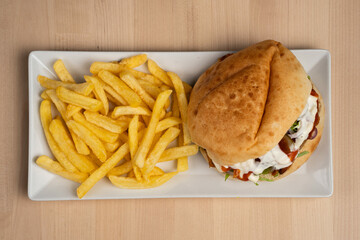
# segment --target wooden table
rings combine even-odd
[[[10,1],[1,1],[0,20],[1,125],[0,144],[1,155],[0,168],[0,239],[236,239],[360,239],[360,209],[359,198],[360,182],[359,178],[360,164],[358,153],[360,145],[359,109],[360,15],[360,1],[310,0],[285,1],[277,0],[239,0],[224,1],[196,0],[172,1],[168,0],[138,1],[78,1],[62,0]],[[332,57],[332,109],[334,169],[334,194],[331,198],[293,199],[181,199],[125,200],[34,202],[27,198],[28,98],[27,75],[28,53],[33,50],[95,50],[100,51],[165,50],[169,51],[196,50],[238,50],[253,43],[269,38],[279,40],[290,48],[321,48],[330,50]]]

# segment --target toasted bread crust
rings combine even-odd
[[[299,153],[305,151],[309,152],[309,153],[295,159],[292,165],[282,174],[278,174],[277,176],[273,176],[272,173],[264,174],[261,175],[261,177],[271,181],[275,181],[283,178],[289,175],[299,169],[310,157],[317,147],[319,143],[323,133],[324,125],[325,113],[325,109],[322,96],[321,95],[317,88],[313,84],[313,89],[318,93],[319,97],[318,99],[319,103],[319,107],[318,112],[320,120],[319,121],[318,125],[316,127],[318,131],[317,135],[314,139],[310,140],[310,139],[306,140],[299,150]],[[200,147],[200,151],[205,159],[209,162],[209,165],[211,165],[212,161],[209,157],[205,149],[201,148]]]
[[[230,165],[263,155],[277,145],[288,129],[301,113],[305,106],[312,87],[303,68],[294,55],[280,43],[272,40],[266,40],[227,57],[211,66],[206,72],[202,74],[195,85],[190,98],[188,110],[188,122],[190,132],[193,142],[206,149],[213,161],[221,165]]]

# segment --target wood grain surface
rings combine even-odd
[[[1,75],[0,108],[0,127],[0,239],[209,239],[360,239],[360,203],[360,182],[359,178],[360,164],[358,153],[360,142],[359,114],[360,90],[359,70],[360,54],[360,0],[341,1],[329,0],[230,0],[226,1],[200,0],[104,1],[41,0],[23,1],[2,0],[0,10],[0,71]],[[33,50],[97,50],[101,51],[162,50],[238,50],[253,43],[270,38],[278,40],[290,48],[321,48],[330,50],[332,57],[332,116],[334,167],[334,195],[329,198],[287,199],[167,199],[35,202],[27,198],[28,98],[27,74],[28,54]]]

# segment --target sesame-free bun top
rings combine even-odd
[[[262,156],[277,145],[304,109],[312,88],[312,84],[302,66],[293,54],[280,43],[272,40],[266,40],[219,60],[200,76],[191,93],[188,109],[188,123],[192,141],[205,149],[213,161],[222,165],[231,165]]]

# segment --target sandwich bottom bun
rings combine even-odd
[[[300,157],[294,159],[293,164],[288,167],[284,173],[273,176],[272,173],[265,174],[261,174],[261,177],[270,181],[275,181],[283,178],[289,175],[294,172],[302,166],[310,157],[317,147],[319,143],[323,133],[325,113],[325,109],[322,97],[320,93],[313,83],[313,88],[319,96],[318,99],[318,106],[319,122],[317,126],[316,125],[317,131],[317,136],[313,139],[307,139],[299,150],[299,154],[300,153],[305,151],[310,152]],[[212,161],[209,157],[205,149],[201,148],[200,147],[200,151],[205,159],[209,162],[209,167],[215,167]]]

